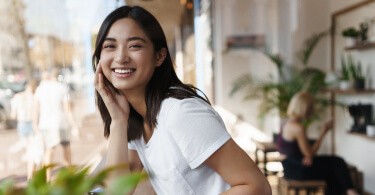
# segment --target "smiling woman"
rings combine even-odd
[[[113,179],[129,172],[143,169],[151,176],[150,181],[157,194],[218,194],[222,193],[255,194],[271,194],[271,189],[265,177],[250,158],[233,140],[228,133],[222,120],[219,115],[211,106],[208,99],[204,96],[200,96],[196,87],[182,83],[178,78],[174,69],[167,45],[166,38],[160,25],[153,15],[141,7],[123,6],[110,13],[102,24],[97,37],[93,59],[93,65],[95,72],[95,87],[97,91],[97,102],[101,116],[104,122],[104,133],[109,142],[106,160],[106,166],[111,166],[119,164],[130,164],[130,168],[113,173],[107,182],[112,183]]]
[[[160,52],[158,53],[159,57],[159,62],[155,63],[156,58],[152,44],[152,43],[147,37],[145,33],[140,29],[136,21],[126,18],[117,21],[113,24],[106,37],[102,47],[102,51],[100,57],[100,64],[102,68],[104,76],[113,84],[116,89],[129,91],[141,85],[141,86],[145,87],[153,74],[154,68],[161,65],[162,55],[166,55]]]

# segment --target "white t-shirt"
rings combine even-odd
[[[163,195],[186,194],[210,195],[211,194],[216,195],[230,188],[230,185],[224,181],[220,175],[203,163],[207,159],[224,144],[231,138],[225,127],[224,123],[217,112],[209,105],[202,100],[195,98],[191,98],[180,100],[172,98],[168,98],[162,102],[161,108],[157,120],[157,125],[147,145],[143,138],[132,140],[129,144],[129,149],[136,150],[145,169],[150,176],[150,180],[153,187],[157,194]]]
[[[68,95],[68,89],[66,85],[57,81],[49,80],[43,80],[39,85],[36,90],[35,94],[35,98],[39,103],[39,122],[38,124],[40,129],[48,130],[53,129],[60,130],[63,126],[67,124],[66,115],[64,111],[63,106],[64,101],[67,101]]]
[[[33,107],[32,109],[34,99],[33,98],[33,94],[30,92],[23,91],[25,92],[21,92],[15,95],[11,102],[11,106],[15,113],[16,113],[17,121],[20,122],[31,122],[32,120]]]

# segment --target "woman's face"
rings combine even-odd
[[[114,87],[124,92],[137,91],[144,91],[147,84],[153,75],[155,68],[161,64],[161,63],[154,51],[153,45],[150,39],[146,35],[136,21],[130,18],[125,18],[116,21],[111,27],[102,46],[102,50],[100,56],[100,63],[105,77],[112,83]]]

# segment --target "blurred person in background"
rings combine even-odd
[[[56,150],[58,145],[61,145],[63,150],[63,165],[71,165],[71,156],[70,139],[71,129],[74,125],[72,114],[70,109],[69,94],[69,90],[67,85],[57,80],[59,73],[57,69],[51,69],[53,70],[46,71],[42,73],[42,79],[35,93],[35,116],[34,121],[35,127],[42,135],[45,147],[44,164],[48,165],[52,164],[52,157]],[[50,168],[47,172],[47,179],[50,180],[51,176],[51,172]]]
[[[284,170],[284,177],[297,180],[325,180],[327,184],[326,195],[334,195],[339,194],[356,195],[357,193],[353,187],[346,162],[341,157],[330,155],[317,155],[318,150],[327,132],[333,127],[333,120],[326,121],[318,138],[313,144],[308,143],[307,130],[304,124],[309,118],[313,116],[314,110],[314,97],[310,94],[306,92],[299,92],[293,96],[287,108],[288,120],[283,125],[279,135],[277,144],[279,152],[287,157],[282,162]]]
[[[27,170],[27,179],[30,179],[35,169],[35,164],[32,158],[33,154],[29,147],[32,142],[34,132],[32,123],[33,115],[33,111],[34,95],[37,84],[35,80],[31,80],[27,82],[25,90],[16,94],[13,98],[11,102],[11,117],[17,121],[17,131],[20,138],[24,145],[26,150]]]

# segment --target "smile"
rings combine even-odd
[[[116,69],[118,68],[114,69],[115,74],[116,73],[123,74],[129,74],[135,71],[136,70],[132,68],[122,69]]]

